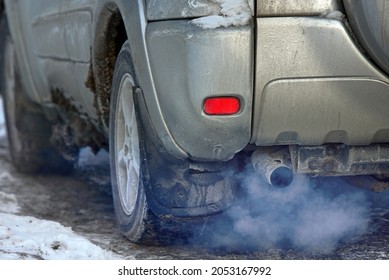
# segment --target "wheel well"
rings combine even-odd
[[[94,43],[91,50],[92,56],[92,60],[88,77],[85,83],[88,88],[95,94],[94,105],[99,116],[103,123],[103,126],[108,127],[109,119],[110,98],[113,74],[117,57],[123,44],[127,39],[127,35],[122,15],[116,5],[110,3],[103,8],[98,19],[96,26]]]

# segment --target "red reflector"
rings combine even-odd
[[[236,97],[209,97],[211,98],[207,98],[204,102],[203,111],[204,109],[205,114],[212,115],[230,115],[238,113],[240,109],[240,100]]]

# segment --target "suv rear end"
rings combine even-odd
[[[373,41],[363,38],[357,24],[350,25],[349,18],[355,19],[358,12],[366,17],[382,18],[372,27],[381,28],[383,39],[388,40],[388,31],[385,27],[385,20],[388,8],[381,9],[385,1],[374,1],[378,9],[364,13],[364,1],[275,1],[212,1],[189,1],[184,8],[170,1],[167,9],[157,9],[154,0],[147,2],[147,16],[150,21],[146,33],[153,75],[165,121],[175,141],[190,158],[199,161],[227,161],[243,150],[263,150],[269,161],[275,160],[280,156],[273,156],[284,148],[283,157],[293,173],[321,175],[381,175],[387,173],[389,132],[389,82],[384,66],[385,56],[372,57],[362,40]],[[210,99],[235,97],[239,103],[239,110],[231,114],[208,114],[205,110],[206,102]],[[372,51],[388,55],[388,50],[383,43]],[[373,29],[372,36],[378,35]]]

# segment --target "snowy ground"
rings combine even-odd
[[[118,256],[91,243],[89,240],[74,233],[71,228],[62,226],[60,223],[36,218],[28,216],[18,216],[20,208],[15,195],[0,192],[0,259],[4,260],[27,259],[42,259],[51,260],[78,259],[76,260],[87,259],[98,260],[117,259]],[[0,171],[0,180],[4,180],[6,174]]]
[[[87,239],[77,234],[70,227],[65,227],[57,222],[45,220],[27,216],[18,216],[20,208],[15,194],[9,194],[0,191],[0,259],[103,259],[114,259],[119,257],[114,253],[104,250]],[[6,134],[4,121],[2,101],[0,97],[0,138],[4,138]],[[8,181],[12,180],[7,172],[0,170],[0,181]],[[84,161],[88,160],[88,153],[85,153]]]
[[[76,234],[69,228],[67,228],[56,222],[42,220],[26,216],[23,217],[12,214],[0,213],[0,259],[43,259],[49,260],[55,259],[59,260],[70,259],[89,259],[96,260],[101,259],[106,260],[115,258],[111,252],[106,251],[95,245],[85,238]],[[3,195],[0,192],[0,197]]]

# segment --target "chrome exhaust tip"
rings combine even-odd
[[[294,177],[293,172],[290,166],[290,163],[288,149],[284,149],[274,152],[274,149],[266,148],[262,148],[264,149],[259,149],[254,152],[251,157],[251,162],[255,170],[265,179],[267,183],[271,185],[279,188],[283,188],[289,186],[292,182]]]

